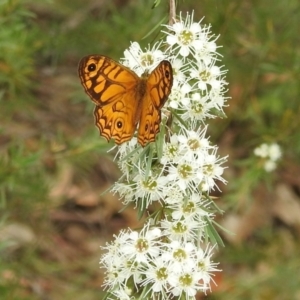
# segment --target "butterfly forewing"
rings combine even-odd
[[[151,96],[151,98],[156,108],[162,108],[171,92],[173,81],[173,76],[172,67],[169,61],[162,61],[153,71],[149,76],[147,83],[148,87],[148,90]]]
[[[78,71],[81,82],[86,92],[97,105],[94,110],[95,124],[99,128],[100,134],[108,140],[108,141],[113,137],[118,145],[131,139],[134,133],[137,124],[136,117],[137,106],[134,102],[136,86],[140,79],[135,73],[113,60],[105,56],[97,55],[92,55],[83,58],[80,62]]]
[[[150,74],[147,80],[147,85],[146,92],[143,99],[142,104],[141,115],[138,132],[138,142],[144,147],[147,143],[155,141],[156,134],[159,132],[159,128],[161,120],[161,109],[167,100],[172,88],[173,80],[173,76],[171,64],[167,61],[162,61]]]
[[[117,97],[124,94],[130,89],[134,89],[139,78],[135,73],[113,60],[105,56],[97,55],[90,55],[81,59],[78,70],[81,82],[86,92],[94,102],[99,105],[104,105],[108,102],[113,101]]]

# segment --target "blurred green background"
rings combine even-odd
[[[82,56],[98,53],[119,59],[131,41],[139,41],[144,47],[155,40],[157,32],[144,39],[146,34],[167,15],[168,5],[165,0],[155,9],[151,9],[153,1],[107,0],[0,0],[0,299],[56,299],[102,299],[103,270],[99,269],[100,247],[122,228],[138,226],[134,212],[130,209],[118,214],[122,204],[111,194],[102,194],[120,175],[112,160],[113,154],[106,151],[112,146],[99,136],[93,120],[93,104],[84,92],[77,75],[77,64]],[[281,299],[287,300],[300,299],[300,116],[300,33],[300,0],[275,1],[271,0],[187,0],[178,2],[177,13],[194,10],[194,20],[212,24],[212,33],[219,35],[218,43],[223,65],[228,69],[229,105],[225,110],[227,118],[210,121],[209,134],[213,143],[217,144],[221,155],[229,155],[228,168],[225,174],[228,184],[219,186],[222,192],[216,192],[218,205],[225,210],[225,214],[218,217],[218,222],[236,234],[230,235],[220,232],[227,247],[218,249],[215,259],[224,271],[214,278],[218,286],[205,299]],[[263,143],[276,142],[282,147],[283,155],[277,169],[269,174],[264,171],[258,158],[253,155],[254,148]]]

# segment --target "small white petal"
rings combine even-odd
[[[173,45],[177,43],[178,43],[178,39],[177,36],[173,35],[168,35],[166,40],[169,45]]]
[[[191,23],[190,29],[193,33],[197,33],[201,32],[201,27],[199,23],[193,23],[192,25]]]
[[[189,55],[190,51],[189,47],[187,46],[182,46],[180,49],[180,53],[183,57],[187,57]]]

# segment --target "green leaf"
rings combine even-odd
[[[211,243],[214,244],[220,245],[224,247],[225,245],[222,239],[212,224],[209,218],[205,217],[206,225],[205,229],[207,233],[207,235],[210,239]]]
[[[152,6],[152,9],[156,8],[160,3],[160,0],[155,0]]]
[[[159,21],[146,35],[141,39],[146,39],[148,37],[161,26],[162,23],[166,23],[164,22],[168,19],[167,18],[165,15],[161,20],[162,21]]]

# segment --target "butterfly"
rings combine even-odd
[[[161,114],[161,110],[171,92],[173,81],[172,67],[169,61],[165,60],[161,61],[155,69],[149,74],[147,71],[140,77],[130,69],[108,57],[101,55],[91,55],[83,57],[79,63],[78,71],[80,79],[85,91],[96,105],[94,110],[95,124],[99,129],[101,135],[108,141],[113,138],[118,145],[130,140],[133,136],[138,125],[137,139],[140,145],[144,147],[149,143],[154,141],[157,134],[160,130]]]

